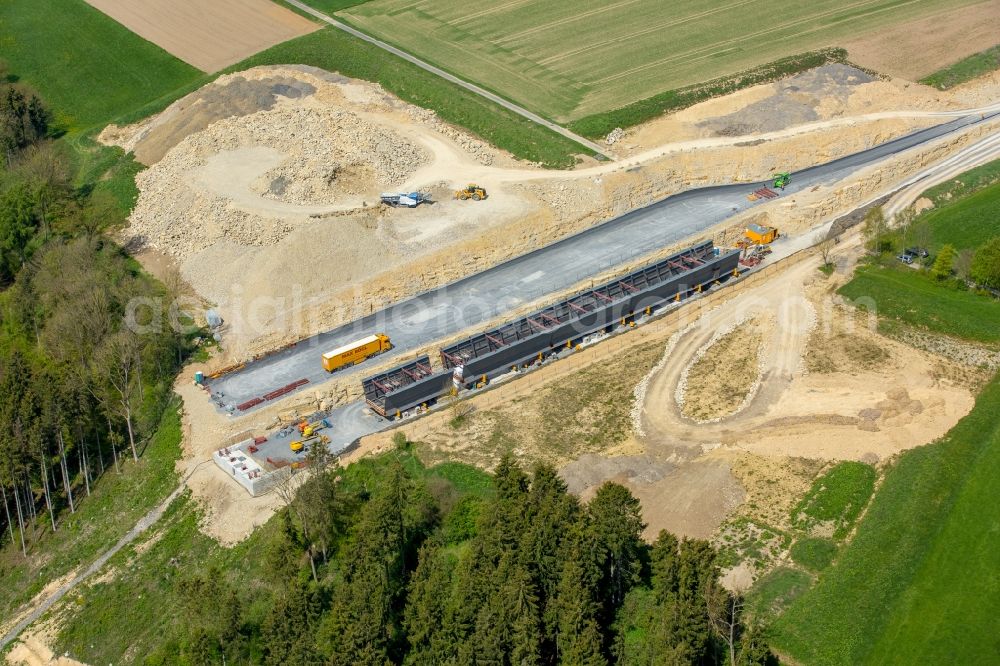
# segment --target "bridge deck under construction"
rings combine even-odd
[[[682,300],[706,286],[729,277],[737,268],[739,251],[722,252],[707,241],[626,275],[575,295],[565,300],[514,321],[476,335],[441,350],[442,362],[446,369],[461,368],[460,376],[466,384],[507,372],[518,365],[546,355],[588,335],[613,326],[638,314],[647,314],[671,301]]]

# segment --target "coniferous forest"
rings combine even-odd
[[[765,664],[770,660],[762,629],[742,614],[742,602],[719,586],[715,549],[706,541],[678,538],[663,531],[651,545],[644,541],[639,503],[624,486],[606,482],[587,503],[570,494],[553,468],[541,464],[527,474],[509,455],[498,465],[489,494],[466,493],[411,474],[397,461],[384,462],[376,483],[361,483],[334,463],[313,461],[318,466],[277,519],[281,522],[261,556],[260,569],[269,573],[270,583],[248,595],[226,584],[226,577],[215,571],[179,582],[186,611],[174,634],[151,663],[229,663],[371,665],[396,664]]]

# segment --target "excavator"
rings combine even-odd
[[[466,200],[471,199],[475,201],[479,201],[488,197],[485,189],[475,184],[469,184],[464,189],[456,191],[453,198],[460,200]]]

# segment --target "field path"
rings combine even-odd
[[[915,201],[927,189],[944,182],[970,169],[1000,158],[1000,134],[992,134],[965,148],[953,156],[914,176],[904,183],[904,188],[891,198],[884,207],[886,218],[891,219]]]
[[[393,54],[421,68],[491,101],[519,115],[562,135],[567,138],[611,160],[615,160],[616,156],[597,144],[567,129],[497,95],[453,75],[387,43],[370,36],[319,11],[297,0],[285,0],[291,5],[355,37]]]

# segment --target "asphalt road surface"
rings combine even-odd
[[[321,366],[321,353],[378,331],[389,335],[395,349],[377,358],[378,363],[503,315],[523,304],[569,288],[608,269],[695,235],[754,205],[745,195],[765,183],[719,186],[686,191],[628,213],[487,270],[389,306],[369,316],[315,336],[209,383],[212,392],[222,392],[225,404],[236,405],[304,378],[310,380],[301,390],[310,390],[331,377]],[[794,173],[782,198],[819,185],[832,185],[858,169],[960,129],[1000,115],[999,111],[988,114],[969,116],[920,131],[841,159]],[[338,372],[337,376],[356,375],[359,380],[370,372],[372,360]]]

